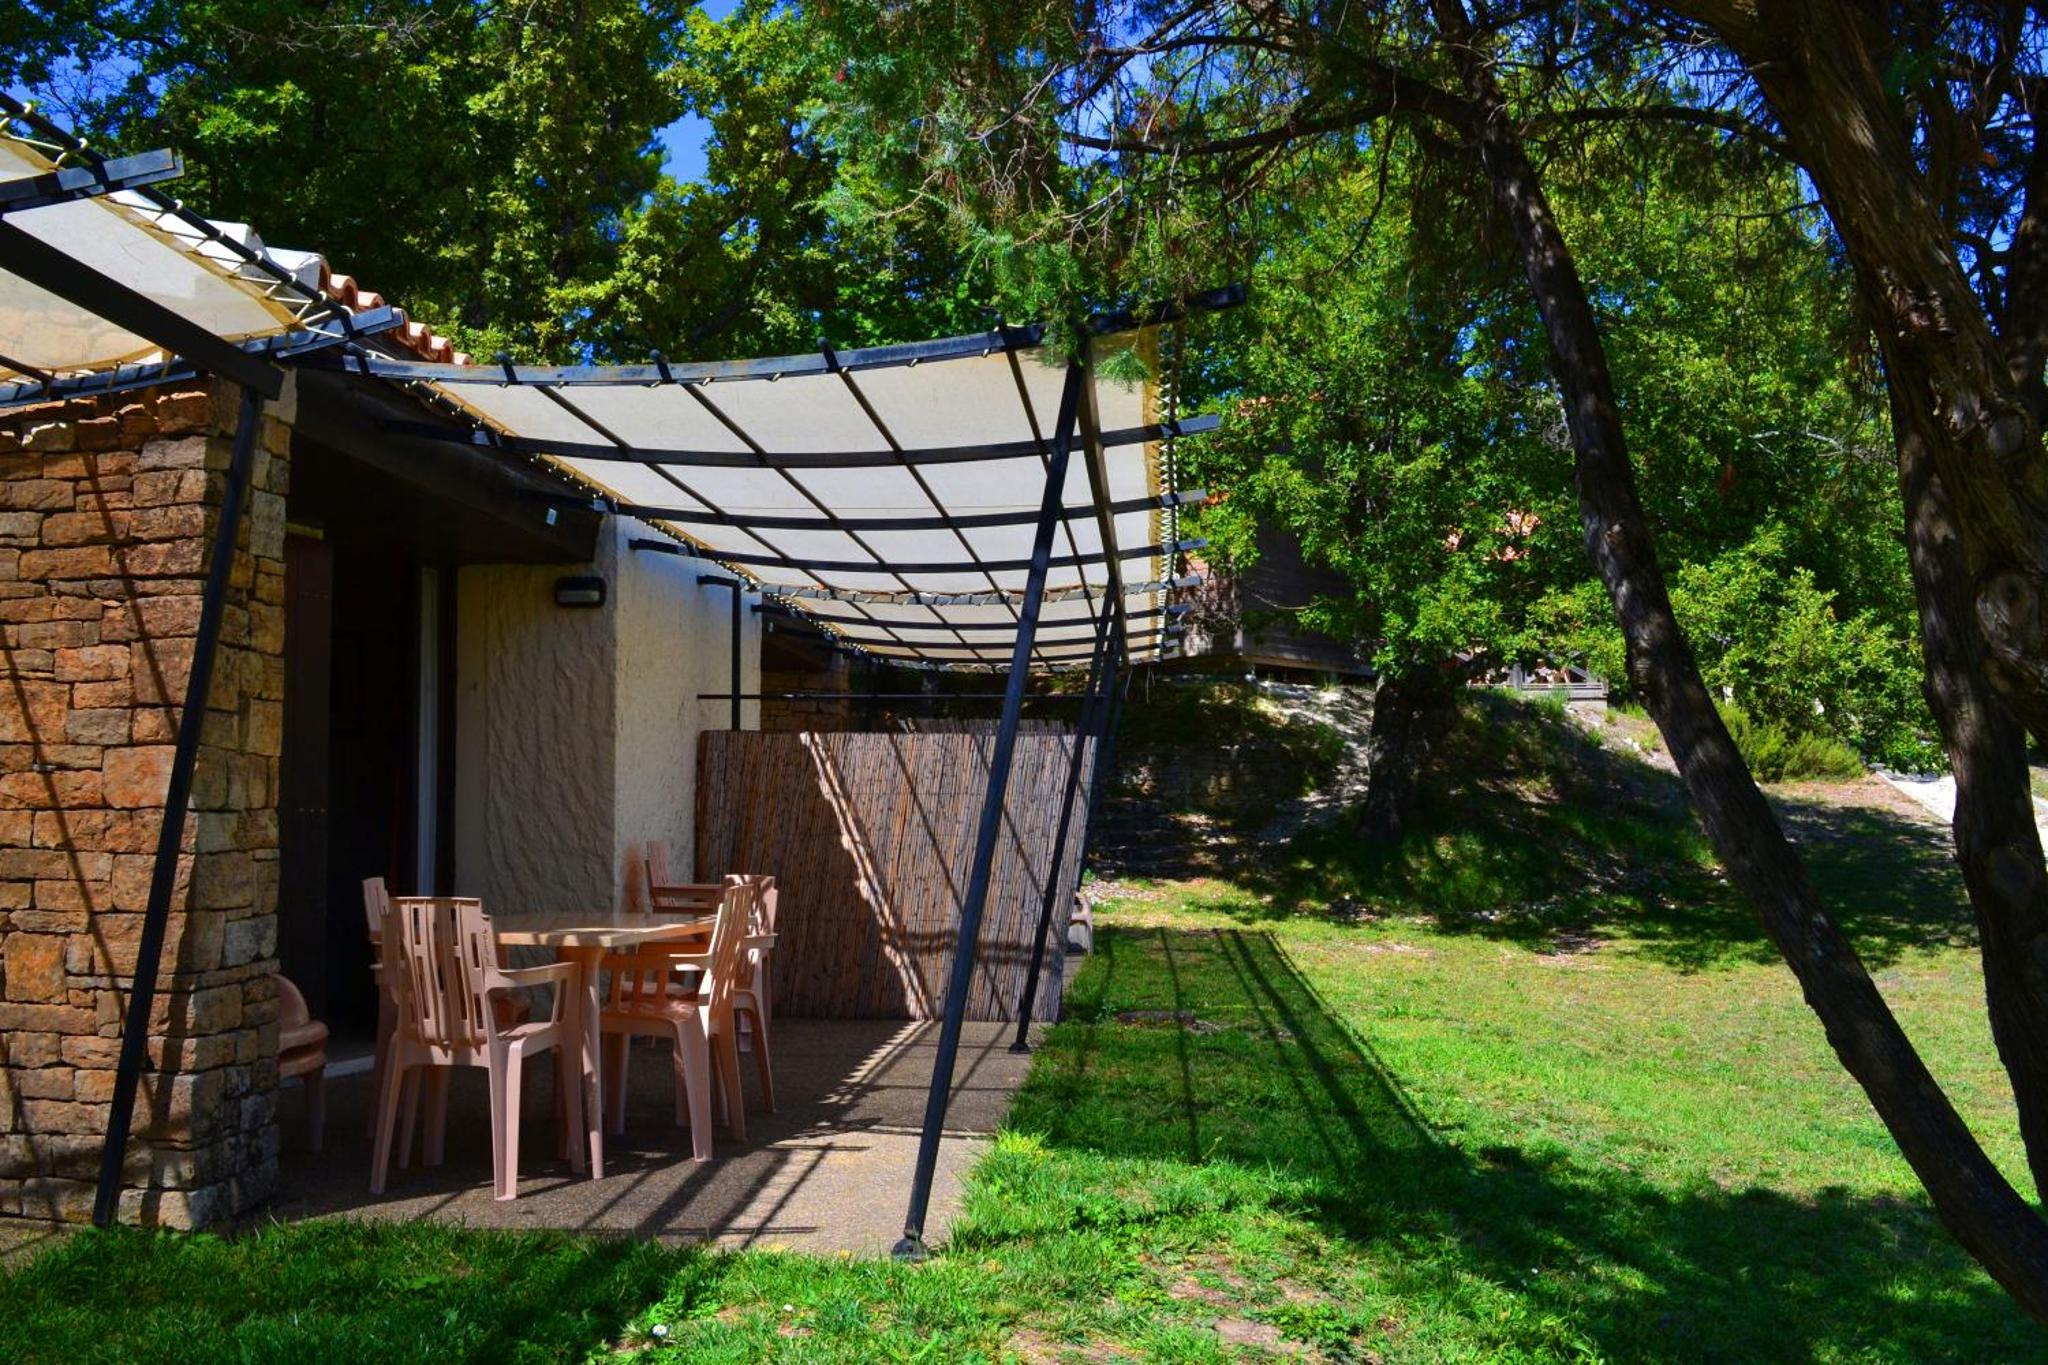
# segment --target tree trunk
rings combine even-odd
[[[1915,415],[1894,396],[1893,417],[1923,649],[1925,695],[1939,725],[1958,789],[1952,829],[1956,855],[1978,924],[1988,1012],[1996,1045],[2013,1087],[2023,1140],[2037,1191],[2048,1191],[2048,973],[2048,890],[2020,726],[1986,679],[1982,637],[1971,623],[1969,575],[1956,526],[1956,514]]]
[[[1749,64],[1844,242],[1884,360],[1919,613],[1927,692],[1957,784],[1955,850],[1980,930],[1988,1009],[2001,1061],[2011,1079],[2036,1192],[2048,1198],[2048,889],[2024,756],[2024,730],[2048,740],[2048,468],[2037,418],[2041,358],[2039,205],[2032,198],[2014,258],[2029,267],[2011,282],[2010,337],[2001,345],[1962,272],[1950,235],[1907,146],[1871,55],[1863,19],[1836,0],[1767,7],[1754,25],[1710,19]]]
[[[1418,780],[1437,741],[1445,734],[1455,713],[1457,681],[1450,669],[1424,666],[1382,676],[1375,688],[1367,741],[1368,779],[1357,827],[1360,837],[1375,842],[1396,842],[1413,819],[1420,788]]]
[[[1752,70],[1802,166],[1810,173],[1855,271],[1861,300],[1876,330],[1894,403],[1907,409],[1954,512],[1976,626],[1984,636],[1989,677],[2031,734],[2048,745],[2048,458],[2035,412],[1963,271],[1939,208],[1920,174],[1872,56],[1864,17],[1842,0],[1761,6],[1757,23],[1723,34]]]
[[[1675,619],[1635,484],[1598,326],[1576,268],[1492,77],[1489,56],[1476,46],[1461,0],[1431,0],[1447,49],[1476,108],[1478,149],[1497,202],[1513,229],[1551,347],[1572,438],[1586,548],[1611,595],[1628,647],[1630,675],[1666,741],[1717,853],[1791,967],[1843,1066],[1855,1077],[1932,1198],[1938,1215],[1954,1236],[2033,1317],[2048,1324],[2048,1227],[1990,1162],[1908,1041],[1852,948],[1832,921],[1712,705],[1689,645]]]

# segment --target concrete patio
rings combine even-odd
[[[367,1072],[330,1079],[326,1152],[307,1153],[302,1093],[294,1086],[281,1091],[279,1120],[284,1142],[279,1196],[262,1216],[297,1219],[341,1216],[396,1221],[432,1219],[480,1227],[547,1228],[824,1253],[883,1254],[899,1237],[938,1032],[936,1022],[786,1019],[774,1023],[778,1114],[761,1111],[750,1057],[743,1057],[749,1105],[745,1145],[719,1134],[716,1160],[700,1166],[689,1159],[689,1132],[674,1123],[672,1077],[666,1047],[634,1049],[625,1136],[607,1139],[605,1179],[578,1179],[555,1153],[551,1067],[529,1062],[522,1134],[520,1198],[505,1203],[493,1200],[484,1073],[458,1073],[451,1088],[446,1159],[438,1168],[394,1169],[384,1197],[369,1195],[370,1145],[364,1131],[371,1087]],[[1008,1052],[1011,1025],[967,1023],[927,1227],[929,1240],[942,1240],[958,1207],[962,1179],[1006,1114],[1031,1059]]]

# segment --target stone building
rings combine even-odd
[[[478,894],[495,910],[617,903],[628,845],[663,837],[688,869],[697,732],[728,723],[726,704],[697,696],[729,686],[729,601],[695,581],[701,562],[628,552],[622,522],[559,505],[570,485],[476,451],[419,448],[379,428],[405,401],[339,375],[303,373],[264,420],[230,587],[124,1179],[121,1219],[190,1227],[231,1217],[269,1196],[277,1168],[274,980],[280,964],[339,1033],[366,1032],[375,1018],[359,883],[380,874],[399,892]],[[0,1215],[78,1221],[90,1216],[121,1030],[235,413],[232,398],[192,385],[0,411],[0,1100]],[[556,605],[558,578],[602,577],[608,590],[596,609]],[[760,627],[745,613],[742,686],[757,688]]]
[[[1130,668],[1177,649],[1180,536],[1170,443],[1215,423],[1163,417],[1159,384],[1112,375],[1111,354],[1161,355],[1159,318],[1104,317],[1086,356],[1060,355],[1037,327],[751,361],[565,367],[476,364],[309,253],[269,249],[245,226],[209,222],[149,186],[179,171],[170,152],[106,160],[0,92],[0,818],[0,1217],[205,1225],[251,1210],[276,1187],[279,972],[339,1037],[372,1035],[376,1010],[362,882],[380,876],[393,894],[475,895],[491,913],[612,911],[628,899],[630,850],[665,842],[672,872],[691,878],[700,834],[747,823],[698,819],[700,742],[707,730],[844,726],[857,710],[840,650],[914,670],[1097,672],[1109,648]],[[929,788],[960,808],[939,824],[982,832],[895,887],[878,888],[850,856],[808,887],[847,906],[916,905],[920,973],[935,973],[992,894],[1007,940],[985,956],[1007,971],[1023,960],[1034,904],[1060,905],[1085,745],[1043,746],[1013,783],[1021,678],[980,777],[971,745],[927,745]],[[870,836],[835,807],[833,825],[752,823],[834,857]],[[1024,785],[1032,832],[998,861],[1001,825],[968,819]],[[815,705],[762,722],[765,673]],[[876,951],[894,928],[866,909],[843,916]],[[800,795],[815,796],[802,743],[781,743]],[[935,1071],[926,1145],[937,1143],[947,1080]],[[759,585],[812,624],[760,612]],[[769,783],[746,810],[792,808]],[[202,715],[185,702],[213,660]],[[949,1019],[964,1018],[965,988],[948,990]],[[110,1145],[121,1179],[97,1186]],[[1006,986],[985,999],[1033,1009]],[[1187,307],[1233,306],[1231,289]],[[965,858],[978,891],[953,886]]]

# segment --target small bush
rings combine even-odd
[[[1715,695],[1728,697],[1754,720],[1786,735],[1826,734],[1875,762],[1914,772],[1938,767],[1942,760],[1933,719],[1921,694],[1920,651],[1908,600],[1896,610],[1849,609],[1798,559],[1794,532],[1776,524],[1761,529],[1750,541],[1707,560],[1677,565],[1669,582],[1673,609],[1695,650],[1703,680]],[[1621,689],[1627,685],[1625,650],[1602,587],[1588,582],[1549,598],[1541,613],[1542,636],[1553,651],[1582,660]]]
[[[1833,736],[1811,732],[1794,732],[1771,722],[1759,720],[1734,705],[1724,704],[1719,708],[1736,746],[1755,777],[1764,782],[1811,780],[1847,780],[1861,776],[1865,770],[1859,756],[1846,744]]]

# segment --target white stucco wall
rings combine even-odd
[[[693,859],[697,733],[729,723],[727,702],[698,702],[699,692],[725,692],[729,682],[730,592],[696,583],[699,574],[720,572],[695,559],[630,551],[625,542],[646,530],[622,519],[608,518],[594,563],[587,566],[469,566],[460,570],[457,610],[456,887],[502,913],[618,904],[626,891],[627,848],[655,838],[668,842],[673,873],[689,876]],[[600,609],[563,609],[552,602],[558,576],[595,572],[608,581],[607,605]],[[742,691],[759,687],[760,618],[742,609]],[[758,703],[742,710],[747,729],[758,724]]]
[[[659,838],[669,845],[672,874],[686,879],[693,874],[697,736],[701,729],[729,726],[729,703],[697,700],[700,693],[730,690],[730,590],[696,583],[700,575],[726,577],[724,572],[695,559],[630,551],[624,541],[647,532],[615,517],[607,523],[616,536],[614,590],[619,634],[616,673],[618,715],[615,784],[617,895],[625,894],[624,852],[632,845]],[[760,598],[749,593],[742,604],[742,692],[759,689],[760,619],[750,608]],[[743,703],[742,728],[758,727],[758,702]]]
[[[554,605],[553,584],[566,570],[558,566],[463,566],[457,584],[456,891],[481,897],[492,913],[517,913],[604,903],[611,882],[614,638],[609,610],[567,610]]]

